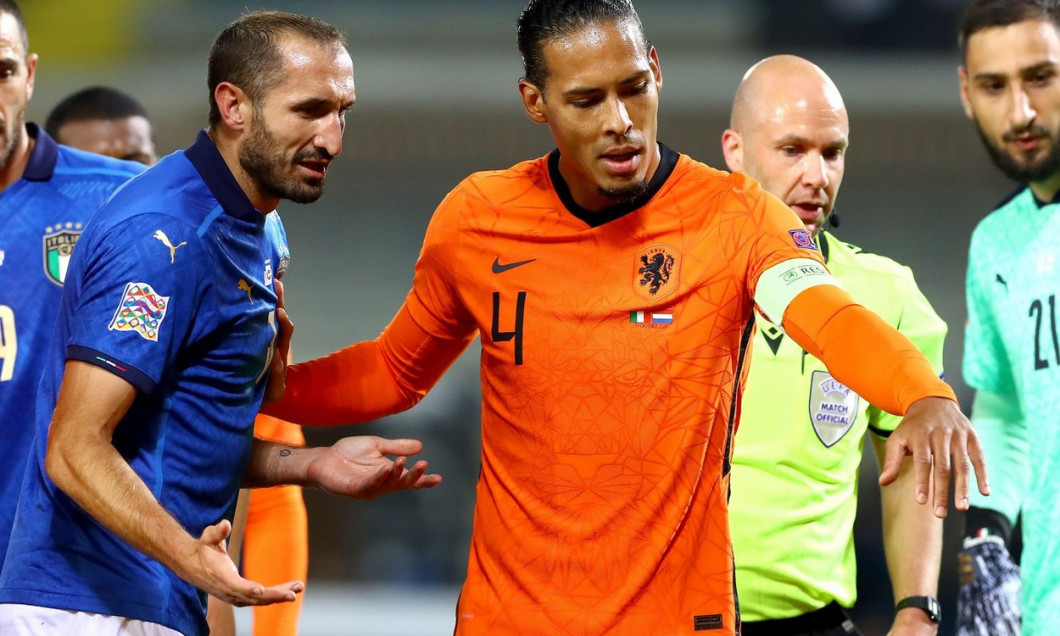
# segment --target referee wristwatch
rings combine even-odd
[[[931,621],[937,624],[941,621],[941,611],[940,606],[936,598],[932,596],[910,596],[900,600],[895,607],[896,612],[906,608],[917,608],[923,610]]]

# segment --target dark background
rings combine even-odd
[[[205,61],[212,37],[245,9],[272,8],[314,14],[346,30],[355,64],[358,102],[348,119],[344,155],[331,167],[325,196],[313,206],[281,206],[294,256],[287,280],[288,305],[297,325],[295,356],[302,360],[378,334],[405,297],[423,232],[434,206],[461,178],[476,170],[502,168],[552,149],[548,130],[525,119],[515,88],[521,69],[513,28],[523,2],[516,0],[403,0],[252,2],[229,0],[24,0],[33,51],[42,54],[29,118],[41,122],[52,105],[69,92],[91,84],[111,84],[137,95],[153,114],[163,154],[188,145],[206,121]],[[747,67],[770,53],[795,53],[812,59],[829,73],[845,96],[851,120],[851,146],[838,205],[843,220],[838,236],[913,267],[922,289],[951,328],[946,349],[946,374],[967,409],[972,396],[959,377],[965,311],[963,293],[967,243],[974,224],[1015,186],[993,170],[957,100],[956,22],[961,3],[950,0],[640,0],[638,7],[647,33],[658,48],[664,77],[659,135],[663,143],[723,168],[719,146],[733,92]],[[466,561],[478,460],[478,347],[476,343],[423,402],[406,414],[361,427],[306,432],[312,443],[323,444],[342,434],[370,432],[424,439],[426,457],[446,481],[432,492],[394,494],[373,502],[351,502],[309,491],[311,566],[303,633],[373,633],[357,612],[391,612],[384,620],[391,633],[414,633],[401,623],[422,612],[427,625],[415,633],[451,634],[452,604]],[[863,465],[857,535],[860,599],[854,613],[866,635],[885,634],[893,602],[882,549],[876,462],[870,451]],[[948,518],[940,595],[946,619],[953,618],[959,514]],[[441,594],[443,610],[429,618],[419,600]],[[384,591],[378,603],[352,605],[360,592]],[[951,619],[939,633],[952,634]]]

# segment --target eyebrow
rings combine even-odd
[[[1057,62],[1050,60],[1046,60],[1029,66],[1018,69],[1017,75],[1021,77],[1025,77],[1044,70],[1051,70],[1057,68]],[[980,72],[972,76],[973,81],[997,80],[1006,78],[1008,74],[1001,72]]]
[[[566,97],[588,95],[600,92],[601,88],[591,87],[576,87],[561,93]],[[623,79],[618,84],[624,85],[633,83],[651,74],[651,69],[642,69]]]
[[[789,134],[777,139],[776,144],[780,146],[791,145],[812,145],[814,142],[809,138],[794,134]],[[842,139],[836,139],[829,143],[827,147],[842,148],[846,148],[849,144],[848,140]]]

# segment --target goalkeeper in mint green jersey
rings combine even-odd
[[[757,329],[732,460],[730,519],[744,636],[842,635],[859,633],[845,612],[857,598],[853,527],[857,503],[857,478],[866,430],[882,460],[886,438],[902,419],[874,407],[831,376],[826,367],[758,313]],[[744,76],[734,100],[730,128],[722,135],[723,149],[729,169],[746,173],[793,209],[816,239],[831,273],[853,298],[881,316],[918,346],[940,374],[946,326],[919,290],[909,269],[887,258],[862,252],[821,229],[830,217],[843,174],[849,128],[846,110],[837,88],[820,68],[797,56],[775,56],[759,62]],[[899,600],[891,635],[937,634],[939,607],[935,599],[941,554],[941,520],[913,498],[913,466],[907,459],[896,482],[882,489],[885,547],[895,598]]]
[[[973,119],[991,159],[1002,172],[1024,186],[981,221],[972,235],[967,272],[967,322],[963,366],[965,382],[977,391],[971,418],[995,478],[989,500],[973,495],[966,519],[965,551],[961,555],[961,583],[958,594],[958,636],[1019,634],[1022,604],[1022,635],[1056,634],[1060,628],[1060,376],[1060,208],[1060,10],[1054,0],[976,0],[964,12],[959,37],[964,62],[959,70],[961,98],[966,114]],[[1017,516],[1021,517],[1023,534],[1022,573],[1009,556],[1006,541]]]

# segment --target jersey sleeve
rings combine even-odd
[[[940,378],[944,377],[943,359],[944,343],[948,329],[944,320],[936,313],[928,300],[916,284],[912,271],[903,266],[902,275],[898,280],[896,296],[904,300],[902,311],[897,327],[924,355],[935,370]],[[888,434],[900,424],[901,418],[871,404],[868,410],[870,430],[878,434]]]
[[[69,308],[71,333],[67,346],[67,358],[100,366],[127,380],[143,393],[151,393],[174,362],[193,327],[202,299],[203,269],[211,267],[211,257],[203,247],[193,228],[169,216],[158,214],[136,215],[91,235],[88,245],[78,247],[74,256],[86,258],[80,277],[74,306]]]
[[[285,393],[279,401],[264,407],[263,412],[303,425],[328,426],[362,422],[410,408],[422,398],[469,345],[474,336],[475,326],[460,300],[452,276],[457,272],[450,249],[459,239],[456,222],[449,220],[449,213],[461,211],[455,207],[461,197],[450,194],[431,220],[415,271],[413,286],[401,307],[378,339],[356,343],[327,356],[291,366],[288,370]]]
[[[413,285],[405,304],[413,320],[425,331],[435,337],[447,340],[466,340],[475,328],[474,321],[459,298],[456,278],[461,270],[457,258],[461,240],[460,223],[464,214],[473,213],[473,199],[464,192],[464,186],[457,186],[439,205],[428,226],[419,257],[415,266]]]
[[[977,489],[970,489],[970,505],[997,511],[1005,515],[1011,524],[1015,524],[1022,505],[1023,494],[1030,486],[1030,468],[1027,429],[1015,394],[1003,394],[977,390],[972,406],[971,423],[978,436],[991,477],[991,493],[988,497],[980,494]]]
[[[991,298],[985,287],[993,282],[989,275],[980,265],[980,234],[977,230],[973,237],[970,249],[966,281],[966,298],[968,319],[965,328],[962,368],[965,383],[978,390],[1001,394],[1014,394],[1014,383],[1010,370],[1010,365],[994,315]]]
[[[798,217],[785,204],[747,178],[744,194],[750,206],[750,223],[747,228],[751,236],[745,237],[748,254],[748,291],[763,315],[776,325],[781,325],[788,304],[803,291],[816,285],[838,285],[828,271],[819,248]]]

